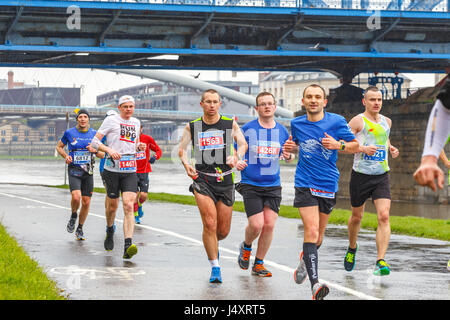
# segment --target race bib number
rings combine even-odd
[[[206,132],[199,132],[198,135],[198,145],[200,150],[222,149],[224,148],[224,140],[223,136],[224,132],[222,131],[208,131]]]
[[[88,151],[74,151],[74,154],[73,163],[77,165],[85,164],[90,163],[91,159],[91,153]]]
[[[132,172],[136,171],[136,156],[134,155],[122,155],[119,161],[119,170],[124,172],[128,172],[128,171]]]
[[[269,159],[278,158],[280,151],[281,147],[279,143],[278,142],[266,141],[258,141],[258,144],[256,152],[258,158],[271,158]]]
[[[142,160],[146,158],[146,152],[144,151],[139,151],[141,152],[137,152],[136,155],[136,160]]]
[[[386,160],[386,149],[384,145],[376,145],[378,149],[377,150],[373,156],[370,156],[366,154],[364,154],[364,160],[376,161],[381,162]]]
[[[335,198],[335,194],[334,192],[330,192],[322,190],[314,189],[315,188],[310,188],[311,193],[314,197],[315,196],[323,198],[333,199]]]

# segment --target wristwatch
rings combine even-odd
[[[345,148],[345,143],[346,142],[342,141],[341,142],[340,150],[343,151]]]

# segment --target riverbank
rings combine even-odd
[[[404,216],[390,216],[391,233],[397,234],[450,241],[450,220],[430,219],[420,217]],[[195,200],[193,196],[164,193],[149,193],[147,198],[151,201],[170,202],[189,205],[196,205]],[[329,223],[337,225],[347,225],[351,212],[350,210],[340,209],[334,209],[330,216]],[[361,228],[369,230],[376,230],[377,226],[377,214],[366,212],[362,220]],[[279,215],[283,217],[295,219],[300,219],[298,209],[291,206],[281,205]],[[236,201],[233,207],[233,211],[245,212],[244,206],[242,201]],[[105,188],[94,188],[94,192],[105,194]],[[61,185],[57,186],[47,186],[54,187],[68,189],[68,185]]]

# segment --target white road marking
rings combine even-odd
[[[318,279],[322,282],[326,284],[331,287],[343,292],[350,294],[362,299],[371,300],[380,300],[380,299],[346,287],[331,282],[323,279]],[[169,235],[170,236],[192,242],[196,244],[203,245],[202,241],[171,231],[166,230],[152,227],[144,225],[135,225],[138,227]],[[0,195],[8,196],[8,197],[21,199],[55,207],[63,209],[70,209],[70,208],[38,200],[23,197],[6,193],[0,192]],[[286,272],[293,274],[295,269],[289,267],[269,260],[265,260],[265,264]],[[237,256],[240,252],[221,247],[219,247],[220,251],[229,253]],[[105,219],[105,216],[89,212],[89,215],[104,219]],[[123,223],[123,220],[115,218],[117,222]]]

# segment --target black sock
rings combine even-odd
[[[354,254],[355,252],[356,254],[357,248],[351,248],[349,245],[348,250],[349,252]]]
[[[127,247],[131,245],[132,243],[132,238],[126,238],[125,241],[125,246]]]
[[[107,226],[107,232],[110,233],[114,233],[114,225],[112,226]]]
[[[251,249],[252,245],[247,245],[244,240],[244,247],[248,249]]]
[[[303,257],[307,271],[311,284],[311,286],[314,286],[314,284],[318,283],[318,260],[317,245],[314,243],[308,243],[304,242],[303,245]]]
[[[78,224],[77,230],[78,229],[82,229],[83,227],[83,225],[82,224]]]
[[[255,258],[254,264],[256,265],[257,264],[263,264],[263,259],[260,259],[256,257]]]
[[[77,212],[72,212],[71,217],[71,218],[76,219],[77,217]]]

